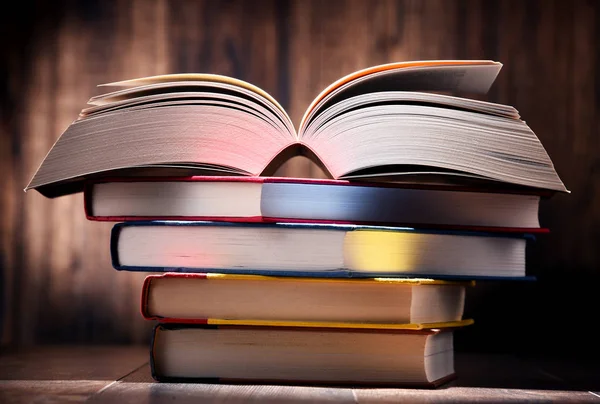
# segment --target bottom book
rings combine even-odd
[[[267,383],[314,384],[394,385],[399,386],[436,387],[455,378],[454,363],[453,333],[451,328],[414,330],[404,329],[354,329],[332,328],[226,326],[189,326],[160,324],[155,327],[151,347],[151,362],[152,376],[159,381],[243,382]]]

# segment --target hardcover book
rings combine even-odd
[[[379,323],[398,324],[412,324],[421,328],[439,327],[446,323],[456,323],[463,319],[466,289],[475,282],[458,282],[413,278],[381,278],[347,279],[280,277],[267,276],[188,273],[167,273],[147,276],[142,287],[141,311],[144,318],[165,323],[212,323],[217,319],[261,321],[319,323],[361,323],[372,326]]]
[[[380,329],[230,326],[188,326],[159,324],[155,328],[151,349],[151,364],[152,376],[159,381],[185,381],[262,383],[379,385],[426,387],[435,387],[456,377],[454,365],[453,328],[419,330],[397,329]]]
[[[475,279],[482,277],[511,278],[525,277],[525,249],[528,235],[424,230],[377,226],[301,224],[277,223],[273,224],[209,222],[146,221],[115,223],[111,235],[111,250],[113,266],[117,269],[157,272],[197,272],[300,276],[343,277],[372,277],[376,276],[405,277],[465,277]]]
[[[372,183],[337,180],[261,177],[204,176],[200,177],[158,178],[107,178],[86,183],[84,192],[85,210],[88,219],[112,221],[147,220],[195,220],[257,222],[306,222],[399,225],[425,227],[469,228],[479,230],[545,233],[549,230],[540,227],[538,212],[541,194],[532,192],[509,193],[479,188],[435,185]]]
[[[330,179],[375,179],[397,182],[438,182],[486,181],[502,188],[524,187],[553,192],[568,192],[555,170],[551,160],[537,136],[512,106],[479,101],[462,95],[488,92],[502,66],[499,62],[486,60],[443,60],[394,63],[376,66],[354,72],[333,83],[317,95],[296,128],[284,109],[273,97],[254,85],[231,77],[207,74],[184,74],[149,77],[107,84],[117,89],[91,98],[89,104],[56,141],[27,186],[51,197],[82,191],[86,179],[110,176],[167,176],[210,175],[271,176],[290,156],[305,155],[318,164]]]

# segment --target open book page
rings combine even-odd
[[[324,125],[332,120],[340,117],[346,113],[360,109],[375,108],[387,105],[425,105],[433,107],[440,107],[457,110],[463,110],[512,119],[520,119],[519,112],[512,106],[440,94],[411,91],[382,91],[374,93],[364,93],[340,100],[321,110],[319,114],[305,126],[302,136],[302,141],[308,142],[312,135]]]
[[[27,188],[54,187],[60,183],[72,180],[81,183],[85,178],[119,170],[146,167],[183,167],[214,171],[216,166],[225,171],[248,175],[259,175],[274,157],[282,150],[295,142],[295,136],[289,133],[272,113],[259,113],[259,105],[253,102],[254,109],[244,105],[220,102],[213,93],[213,100],[195,99],[180,105],[170,102],[159,107],[147,106],[138,106],[120,111],[103,113],[73,122],[57,140]],[[48,189],[45,194],[55,193]]]
[[[334,178],[348,179],[360,177],[364,178],[382,175],[386,177],[398,174],[421,172],[439,172],[456,177],[466,175],[518,185],[565,191],[565,187],[558,177],[551,160],[535,134],[522,120],[458,109],[427,105],[390,103],[352,109],[310,129],[310,136],[301,139],[326,162],[328,170]]]
[[[486,93],[503,65],[492,61],[426,61],[387,64],[358,71],[339,80],[323,91],[308,108],[298,131],[280,104],[271,96],[256,86],[234,78],[211,74],[180,74],[148,77],[107,84],[118,88],[114,91],[93,97],[89,104],[56,142],[25,189],[35,188],[47,195],[60,195],[63,191],[57,188],[63,184],[72,189],[81,189],[83,180],[105,174],[151,167],[256,176],[273,176],[278,166],[291,157],[303,154],[319,164],[331,178],[387,180],[399,176],[403,182],[408,175],[443,173],[445,178],[462,179],[466,176],[526,187],[566,191],[539,139],[520,118],[517,110],[510,106],[445,95],[439,93]]]
[[[262,89],[250,83],[232,77],[212,74],[186,73],[184,74],[170,74],[145,77],[99,85],[99,87],[107,86],[128,87],[135,87],[154,84],[180,82],[191,82],[195,81],[214,82],[227,84],[244,88],[253,92],[265,98],[275,105],[280,111],[287,115],[287,113],[281,105],[272,96]]]
[[[340,79],[329,86],[318,95],[307,109],[299,125],[298,132],[301,133],[312,118],[325,108],[335,102],[361,93],[383,91],[424,91],[486,93],[494,82],[503,64],[497,62],[481,60],[476,61],[430,61],[394,63],[376,66],[355,72]]]
[[[261,93],[236,84],[229,83],[225,80],[220,81],[210,80],[206,81],[202,80],[203,75],[188,75],[191,81],[158,81],[154,83],[130,87],[92,97],[87,103],[93,106],[80,111],[80,119],[96,114],[125,109],[130,110],[136,106],[143,108],[169,105],[184,104],[203,104],[210,105],[216,100],[222,101],[222,107],[249,109],[254,110],[254,114],[274,123],[282,133],[287,133],[296,140],[296,133],[292,121],[284,110],[266,92],[267,98]],[[161,76],[164,80],[168,80],[168,76]],[[144,79],[136,79],[144,83]],[[192,76],[197,76],[195,81]]]
[[[247,90],[219,83],[190,82],[187,87],[175,87],[169,83],[165,84],[159,84],[132,89],[122,90],[104,95],[102,101],[95,105],[84,109],[80,112],[78,120],[83,120],[112,113],[139,111],[154,108],[178,106],[193,106],[216,107],[224,109],[244,111],[251,116],[258,116],[281,134],[288,137],[291,142],[296,140],[295,130],[291,121],[271,104],[254,93]]]

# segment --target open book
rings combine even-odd
[[[118,89],[89,99],[89,105],[57,140],[26,188],[35,189],[49,197],[82,191],[85,179],[111,175],[142,176],[226,175],[269,176],[291,156],[305,155],[321,166],[331,179],[376,179],[390,181],[472,180],[555,191],[567,191],[542,144],[513,107],[449,95],[487,93],[503,65],[494,61],[461,61],[430,61],[395,63],[377,66],[355,72],[338,80],[320,93],[308,107],[297,128],[284,109],[273,97],[254,85],[229,77],[206,74],[185,74],[149,77],[107,84]]]

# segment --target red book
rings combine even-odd
[[[87,219],[101,221],[161,220],[187,220],[249,222],[297,222],[407,226],[408,227],[462,228],[483,231],[542,233],[549,231],[539,225],[538,215],[539,201],[548,195],[523,191],[436,184],[406,184],[275,177],[195,176],[191,177],[119,177],[87,182],[84,190],[85,210]]]

